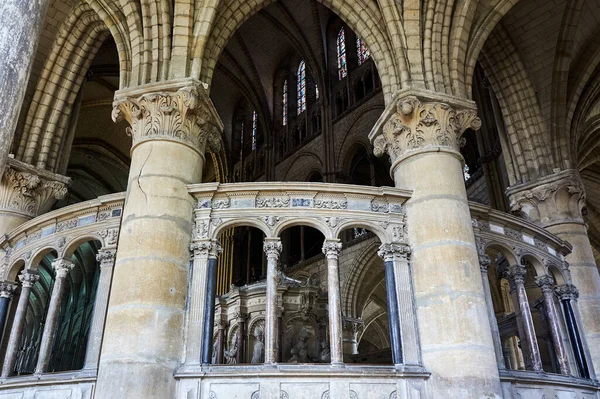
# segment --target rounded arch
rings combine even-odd
[[[404,58],[404,53],[394,56],[386,33],[380,21],[382,17],[378,7],[370,6],[365,7],[362,3],[349,3],[342,0],[319,0],[319,2],[340,16],[366,43],[381,74],[381,80],[385,96],[389,98],[401,87],[400,72],[395,64],[394,60],[398,58]],[[231,37],[247,19],[265,7],[271,4],[274,0],[233,0],[219,10],[213,21],[195,36],[192,76],[197,77],[202,81],[210,83],[217,60]],[[241,13],[236,11],[244,8],[254,10],[250,13]],[[408,76],[408,71],[404,71],[404,76]]]
[[[514,251],[510,248],[501,243],[496,242],[492,241],[488,242],[485,248],[485,252],[493,255],[492,260],[498,253],[502,254],[507,261],[510,266],[516,265],[518,263],[519,259]]]
[[[92,241],[96,241],[100,242],[104,246],[105,244],[104,239],[97,234],[91,233],[72,239],[71,241],[67,242],[63,250],[59,254],[60,257],[69,258],[75,253],[80,246],[86,242]]]
[[[26,264],[27,269],[32,269],[36,270],[39,264],[46,255],[53,253],[56,258],[60,251],[53,247],[49,246],[38,250],[33,254],[29,260],[28,264]]]
[[[308,226],[313,228],[317,230],[327,239],[331,239],[335,237],[331,230],[325,223],[321,222],[314,218],[303,218],[295,217],[284,221],[277,226],[274,231],[274,237],[280,237],[282,232],[291,227],[298,226]]]
[[[362,228],[370,231],[374,233],[380,241],[382,243],[390,241],[384,229],[380,226],[373,222],[356,220],[346,221],[335,228],[334,233],[334,237],[339,238],[340,234],[345,230],[353,228]]]
[[[283,177],[282,181],[289,181],[288,176],[292,173],[297,170],[305,170],[309,168],[314,169],[322,170],[323,166],[322,160],[320,159],[319,155],[309,151],[301,151],[293,155],[289,162],[290,167],[288,167],[286,173]],[[302,168],[294,168],[293,166],[303,158],[309,158],[311,164],[307,166],[308,165],[303,165]]]
[[[347,125],[346,130],[340,135],[344,138],[338,150],[337,159],[337,163],[340,164],[345,160],[354,145],[359,144],[365,147],[368,153],[372,155],[372,146],[366,134],[360,135],[349,135],[353,128],[362,118],[366,118],[372,112],[379,111],[380,115],[385,108],[383,104],[371,104],[373,105],[366,106],[362,108],[360,113],[353,114],[353,118]],[[376,122],[377,118],[374,119]]]
[[[266,238],[276,238],[278,235],[271,236],[271,232],[267,225],[261,221],[252,219],[250,217],[246,218],[242,218],[226,221],[216,227],[212,234],[210,238],[214,239],[218,239],[222,233],[231,228],[238,227],[253,227],[259,230],[264,234]]]
[[[570,279],[562,269],[557,265],[553,263],[548,263],[546,267],[547,269],[547,274],[553,278],[555,282],[556,285],[562,285],[566,284],[570,282]]]
[[[535,255],[531,253],[527,252],[523,254],[522,254],[520,258],[521,262],[525,262],[530,264],[535,272],[537,277],[538,276],[543,276],[547,274],[546,272],[546,268],[541,260]]]
[[[24,259],[17,259],[17,260],[13,262],[7,270],[4,280],[14,281],[17,281],[20,271],[24,269],[26,264]]]
[[[357,255],[351,267],[351,271],[341,289],[341,293],[343,310],[343,314],[348,317],[356,318],[360,318],[359,305],[359,301],[361,289],[361,283],[369,271],[369,266],[378,258],[377,251],[379,247],[379,243],[373,242],[366,247],[361,253]],[[381,273],[383,274],[383,267]]]

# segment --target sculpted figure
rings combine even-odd
[[[236,332],[232,341],[230,349],[224,351],[224,355],[226,363],[227,364],[237,364],[238,342],[238,338],[239,332],[236,331]]]
[[[263,334],[261,330],[257,327],[256,327],[253,334],[256,339],[253,349],[253,353],[251,363],[254,364],[264,363],[264,351]]]
[[[304,328],[302,328],[299,334],[298,338],[298,342],[291,348],[290,352],[291,358],[287,361],[290,363],[307,363],[309,359],[308,358],[308,341],[309,335],[308,331]]]
[[[319,356],[317,360],[317,362],[324,363],[330,363],[331,361],[331,357],[330,348],[326,340],[321,340],[320,343],[320,349]]]

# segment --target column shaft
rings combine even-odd
[[[22,104],[35,55],[46,12],[49,2],[48,0],[6,0],[0,3],[0,52],[3,56],[0,61],[0,140],[3,144],[0,148],[0,176],[2,175],[7,160]]]
[[[573,285],[567,284],[556,287],[555,291],[561,302],[570,341],[579,375],[584,378],[589,378],[594,375],[593,368],[588,362],[589,356],[589,352],[585,345],[578,327],[581,323],[580,316],[577,311],[577,307],[573,305],[579,295],[577,288]]]
[[[75,265],[69,261],[64,259],[57,259],[51,263],[55,271],[55,279],[51,295],[41,340],[40,347],[35,373],[39,374],[47,372],[51,357],[55,334],[58,324],[60,314],[60,310],[67,287],[67,276],[69,272]]]
[[[84,369],[93,370],[98,368],[98,365],[105,321],[113,270],[116,253],[116,249],[108,249],[102,248],[98,253],[96,258],[99,265],[100,271],[94,303],[92,320],[90,328],[84,365]]]
[[[553,288],[554,284],[554,280],[549,276],[541,276],[536,279],[536,282],[541,289],[543,294],[544,307],[546,312],[547,322],[550,332],[553,345],[559,368],[561,374],[570,375],[570,368],[568,360],[568,355],[563,343],[564,331],[563,333],[554,302],[554,292]]]
[[[10,303],[18,287],[14,282],[5,281],[0,284],[0,338],[3,337],[8,315]]]
[[[213,344],[214,320],[215,308],[216,286],[217,258],[208,258],[207,275],[207,279],[205,300],[203,333],[202,360],[202,365],[211,365]]]
[[[482,280],[487,307],[488,318],[496,355],[497,364],[499,369],[505,369],[505,365],[500,335],[492,299],[488,273],[488,268],[491,262],[490,258],[486,255],[480,257],[480,267]]]
[[[326,256],[327,260],[328,280],[328,300],[329,322],[330,351],[331,355],[331,364],[338,365],[343,364],[343,346],[342,321],[341,300],[339,274],[339,254],[343,245],[337,240],[326,240],[323,246],[323,252]]]
[[[276,363],[277,350],[276,346],[277,336],[277,303],[278,299],[277,288],[278,282],[277,267],[278,261],[282,246],[280,241],[277,237],[276,239],[265,239],[264,248],[267,255],[266,299],[265,326],[264,338],[265,340],[265,364],[271,365]]]

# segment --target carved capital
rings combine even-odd
[[[477,116],[475,104],[472,102],[424,91],[408,90],[397,94],[392,105],[388,107],[376,124],[369,137],[374,147],[374,154],[380,156],[386,153],[390,156],[393,164],[415,150],[446,148],[450,150],[458,151],[463,141],[461,137],[465,130],[469,128],[477,130],[481,127],[481,121]]]
[[[18,286],[15,282],[7,281],[2,281],[4,282],[0,282],[0,298],[12,298],[17,291],[18,290]]]
[[[263,248],[267,256],[267,258],[273,258],[278,259],[280,254],[282,250],[282,245],[280,240],[278,239],[266,239],[264,243]]]
[[[140,88],[123,90],[116,93],[113,105],[112,117],[115,122],[123,120],[127,121],[130,126],[127,130],[128,134],[132,136],[134,147],[141,142],[152,140],[169,140],[183,143],[195,149],[203,154],[207,143],[212,151],[219,151],[221,144],[221,134],[223,126],[204,86],[197,81],[189,80],[167,82],[162,84],[151,84]]]
[[[116,250],[114,249],[104,249],[104,248],[99,250],[96,256],[96,259],[100,267],[100,268],[109,267],[113,267],[115,262],[116,256]]]
[[[528,183],[511,187],[506,192],[510,200],[510,207],[513,212],[517,212],[525,219],[545,227],[555,224],[570,222],[583,223],[582,213],[585,206],[586,197],[584,187],[576,170],[564,170]]]
[[[488,269],[491,263],[491,259],[488,255],[484,254],[485,255],[479,255],[479,260],[480,268],[481,272],[486,273],[488,272]]]
[[[525,266],[521,265],[515,265],[508,268],[505,273],[511,283],[517,286],[523,285],[524,283],[525,277],[527,270]]]
[[[379,247],[378,254],[385,262],[397,260],[402,260],[406,261],[411,251],[409,246],[404,244],[383,244]]]
[[[339,256],[340,251],[341,253],[342,245],[340,241],[339,243],[339,240],[332,241],[330,240],[326,240],[323,245],[322,250],[323,253],[325,254],[327,258],[333,258],[337,259]]]
[[[67,192],[67,187],[70,183],[70,179],[63,176],[36,169],[32,166],[10,158],[0,182],[0,210],[3,210],[19,214],[27,218],[32,218],[48,211],[56,200],[64,198]]]
[[[574,300],[578,299],[579,295],[579,291],[578,290],[574,285],[570,284],[563,284],[565,285],[556,286],[554,290],[557,297],[561,300]]]
[[[357,334],[364,328],[364,324],[363,320],[359,319],[355,319],[347,317],[348,318],[343,318],[342,327],[343,331],[348,335],[349,335],[354,338],[356,338]]]
[[[548,293],[552,293],[554,290],[555,281],[554,280],[551,276],[547,275],[544,275],[536,277],[535,281],[538,286],[544,294]]]
[[[24,269],[19,276],[19,280],[21,281],[23,287],[32,287],[40,278],[40,276],[38,272],[30,269]]]
[[[190,245],[190,249],[193,253],[194,257],[205,257],[215,259],[221,254],[222,250],[220,243],[216,240],[204,240],[200,241],[195,241]]]
[[[74,264],[70,261],[66,259],[62,258],[57,258],[52,262],[52,266],[54,269],[56,274],[56,278],[62,278],[66,277],[69,272],[74,268]]]

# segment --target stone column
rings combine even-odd
[[[502,345],[499,330],[492,299],[491,291],[488,274],[488,269],[492,259],[487,255],[479,255],[479,261],[482,281],[486,300],[488,317],[489,322],[496,355],[497,363],[499,369],[505,369],[504,354],[503,356]]]
[[[585,192],[577,170],[564,170],[529,183],[513,186],[507,190],[512,211],[518,211],[524,218],[541,226],[571,244],[573,248],[571,253],[567,255],[572,283],[577,287],[581,295],[578,301],[578,306],[581,317],[581,324],[582,340],[587,341],[590,355],[588,362],[596,371],[596,378],[600,378],[600,316],[600,276],[593,254],[582,212],[585,205]]]
[[[96,397],[123,397],[134,399],[170,398],[176,394],[174,373],[180,366],[183,352],[184,320],[190,262],[190,244],[195,200],[188,192],[187,185],[201,182],[207,142],[218,148],[222,126],[204,86],[191,78],[154,83],[119,91],[115,94],[113,120],[125,119],[131,127],[127,129],[133,140],[129,181],[119,238],[96,389]],[[149,385],[139,381],[153,381]],[[201,339],[200,333],[193,338]]]
[[[204,324],[209,322],[205,315],[206,306],[205,302],[207,297],[208,285],[209,265],[211,257],[216,259],[219,249],[216,243],[209,240],[200,240],[192,243],[190,247],[193,253],[190,289],[186,323],[185,328],[185,358],[184,363],[181,367],[181,371],[190,370],[198,370],[201,364],[201,359],[203,355],[204,341],[203,336]],[[214,316],[209,320],[212,326]],[[214,311],[214,299],[213,301],[213,313]],[[212,342],[208,345],[212,348]]]
[[[0,148],[0,176],[3,173],[10,149],[14,133],[25,94],[39,39],[42,29],[49,0],[5,0],[0,3],[0,53],[2,57],[0,61],[0,140],[3,144]]]
[[[358,354],[358,338],[359,332],[363,329],[364,325],[363,321],[359,319],[355,319],[347,317],[343,317],[343,337],[344,353],[349,356]]]
[[[329,323],[329,336],[331,359],[331,365],[343,365],[342,321],[341,298],[340,290],[339,269],[338,261],[340,252],[342,248],[342,243],[336,239],[334,240],[325,240],[322,250],[325,255],[327,260],[328,280],[328,301]]]
[[[218,324],[218,341],[216,359],[216,363],[219,364],[223,364],[223,354],[225,342],[225,329],[226,325],[223,321],[219,321]]]
[[[206,287],[204,305],[203,341],[202,352],[202,365],[211,365],[212,357],[214,326],[215,305],[216,291],[217,263],[217,257],[222,251],[221,245],[216,242],[212,242],[211,247],[208,252],[208,258],[206,276]]]
[[[542,364],[535,330],[529,302],[524,284],[526,269],[523,265],[515,265],[508,268],[506,274],[509,280],[514,298],[516,299],[519,311],[516,315],[520,320],[524,337],[521,337],[521,346],[525,345],[524,352],[526,365],[533,371],[542,371]]]
[[[282,250],[281,242],[279,238],[266,238],[264,244],[264,250],[267,256],[266,298],[265,327],[264,337],[265,341],[265,365],[274,365],[276,362],[277,350],[276,346],[277,336],[277,306],[278,298],[277,289],[278,281],[277,266],[279,257]]]
[[[34,168],[30,165],[13,159],[9,159],[0,180],[0,236],[7,234],[23,223],[35,217],[48,211],[57,199],[61,199],[65,197],[70,179],[60,175]]]
[[[13,372],[19,349],[19,343],[23,330],[29,302],[29,297],[33,284],[38,281],[40,277],[37,271],[26,269],[28,270],[23,270],[19,276],[19,280],[21,281],[21,290],[11,330],[3,365],[1,378],[9,377]]]
[[[427,384],[431,397],[477,397],[502,396],[495,352],[490,331],[485,298],[480,274],[463,174],[464,161],[459,151],[462,133],[468,128],[478,129],[482,122],[477,118],[474,102],[434,92],[408,89],[397,92],[369,135],[376,155],[389,154],[396,187],[413,190],[411,198],[406,204],[406,217],[411,255],[411,267],[423,365],[432,374]]]
[[[414,315],[414,306],[411,277],[408,262],[408,256],[411,250],[407,245],[399,244],[383,244],[380,248],[378,254],[384,261],[389,325],[390,333],[390,341],[392,352],[392,360],[394,364],[406,364],[419,365],[419,353],[416,332],[416,323]],[[398,282],[395,276],[399,277]]]
[[[554,287],[555,283],[553,277],[547,276],[540,276],[536,278],[536,283],[540,288],[543,294],[543,300],[546,313],[547,322],[550,332],[559,368],[561,374],[570,375],[570,368],[568,360],[568,355],[563,343],[564,333],[561,326],[554,302]]]
[[[13,297],[16,292],[18,287],[16,283],[8,281],[0,282],[0,338],[2,337],[6,324],[9,308],[10,303]]]
[[[580,294],[574,285],[568,284],[555,287],[555,292],[561,303],[568,333],[575,359],[579,375],[584,378],[589,378],[594,375],[594,368],[588,363],[590,347],[588,348],[580,332],[579,325],[581,324],[576,302]]]
[[[246,339],[245,339],[247,335],[246,330],[246,322],[249,316],[248,314],[240,313],[235,314],[238,324],[237,349],[236,360],[238,364],[245,363],[246,343]]]
[[[67,278],[68,273],[74,268],[74,264],[70,260],[58,258],[52,262],[52,266],[55,271],[55,279],[45,320],[37,363],[35,370],[35,374],[39,374],[47,372],[48,367],[52,353],[53,346],[59,319],[61,306],[64,298],[68,283]]]
[[[85,360],[83,369],[87,370],[97,370],[99,359],[105,320],[113,271],[116,255],[116,249],[112,248],[103,248],[98,251],[96,258],[100,271],[95,298],[92,321],[90,327]]]

